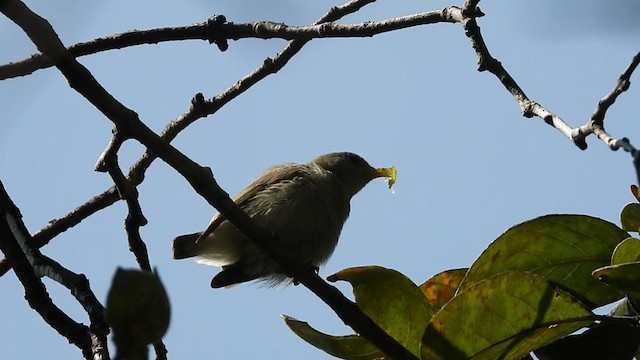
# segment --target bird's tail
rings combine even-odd
[[[197,256],[202,254],[201,246],[197,246],[201,243],[195,243],[201,234],[201,231],[196,233],[188,234],[176,237],[173,241],[173,259],[183,259]]]

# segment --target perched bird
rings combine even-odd
[[[286,164],[272,167],[240,193],[234,200],[254,221],[276,235],[277,242],[272,245],[275,252],[286,258],[294,259],[301,263],[318,267],[326,262],[336,247],[341,230],[349,215],[351,198],[374,178],[383,177],[389,178],[389,186],[394,185],[396,174],[395,167],[377,169],[370,166],[362,157],[350,152],[337,152],[323,155],[305,164]],[[290,281],[277,264],[218,213],[213,218],[205,231],[179,236],[173,240],[173,258],[180,259],[195,257],[198,263],[216,266],[221,266],[223,270],[214,277],[211,283],[212,288],[228,287],[232,285],[257,279],[264,280],[271,285],[286,284]]]

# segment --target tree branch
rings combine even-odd
[[[287,263],[273,253],[268,244],[273,242],[271,234],[253,222],[229,197],[217,184],[210,170],[202,167],[173,147],[153,132],[139,119],[137,114],[123,105],[107,92],[87,70],[70,55],[48,22],[34,13],[18,0],[6,0],[2,12],[24,30],[41,52],[52,60],[74,90],[81,94],[120,129],[127,129],[127,133],[145,146],[182,175],[200,195],[220,211],[222,215],[282,266],[288,274],[297,274],[296,279],[312,290],[315,289],[319,294],[340,316],[347,315],[343,320],[357,332],[375,344],[385,353],[395,359],[417,359],[414,355],[387,334],[336,289],[322,280],[310,269],[299,272],[300,266]],[[344,306],[351,303],[351,307]]]
[[[482,72],[488,71],[495,75],[512,95],[520,107],[523,116],[529,118],[537,116],[572,140],[581,149],[585,150],[587,146],[585,141],[573,140],[577,134],[577,130],[573,129],[557,115],[549,111],[541,105],[529,99],[529,98],[497,59],[492,57],[481,34],[480,28],[477,23],[475,14],[482,12],[477,8],[478,0],[474,1],[466,1],[463,7],[462,12],[464,17],[463,24],[465,35],[471,40],[472,46],[478,57],[478,71]]]
[[[168,28],[163,28],[140,31],[136,30],[97,39],[88,42],[80,43],[71,46],[67,49],[73,57],[78,57],[93,54],[100,52],[145,44],[156,44],[161,42],[189,40],[204,40],[217,44],[222,52],[228,48],[227,39],[236,40],[251,38],[267,39],[278,38],[286,40],[310,40],[315,38],[358,37],[370,37],[379,34],[422,25],[444,22],[454,23],[463,21],[460,8],[453,6],[444,9],[419,13],[385,20],[351,24],[335,24],[327,20],[308,26],[292,26],[266,21],[238,24],[227,22],[225,17],[221,15],[216,15],[204,22],[187,26]],[[35,54],[26,59],[0,66],[0,80],[31,74],[35,71],[53,66],[52,61],[42,54]]]
[[[125,230],[127,234],[129,248],[133,253],[141,269],[150,272],[152,271],[146,245],[140,234],[140,227],[147,225],[147,220],[144,215],[138,199],[139,194],[136,187],[125,177],[118,163],[117,154],[111,156],[101,156],[101,159],[111,159],[103,164],[114,182],[121,199],[126,201],[128,209],[128,213],[125,219]],[[167,360],[167,352],[166,347],[161,339],[153,343],[155,353],[157,360]],[[112,143],[118,142],[117,132],[114,131],[114,135],[106,151],[111,148]]]
[[[29,248],[30,235],[22,221],[20,211],[11,200],[1,181],[0,184],[0,249],[11,262],[15,273],[25,290],[25,298],[29,304],[50,326],[80,349],[86,359],[109,359],[106,336],[108,330],[103,315],[103,308],[90,289],[86,276],[76,274],[64,268],[54,261],[40,254],[38,250]],[[68,316],[54,304],[40,278],[38,273],[44,274],[67,287],[88,313],[91,323],[90,327],[76,322]]]
[[[560,117],[529,98],[497,59],[492,57],[485,43],[476,20],[476,14],[481,12],[477,7],[480,0],[467,0],[462,9],[464,30],[467,37],[471,40],[472,46],[478,57],[478,72],[488,71],[495,75],[512,95],[520,107],[523,116],[529,118],[536,116],[542,119],[548,124],[552,126],[574,142],[576,146],[582,150],[587,149],[586,137],[594,132],[607,146],[614,150],[621,147],[631,152],[635,160],[636,156],[635,148],[630,145],[628,139],[615,139],[605,132],[603,124],[604,115],[609,106],[613,103],[619,94],[627,89],[629,85],[629,77],[638,65],[638,56],[634,57],[632,63],[624,72],[616,87],[611,93],[601,100],[598,107],[587,124],[580,127],[571,127]],[[640,169],[636,167],[639,181],[640,181]]]
[[[128,181],[122,172],[118,164],[117,155],[114,155],[107,167],[108,172],[117,188],[121,198],[126,201],[128,209],[128,213],[125,220],[125,228],[127,235],[130,251],[132,251],[141,269],[148,271],[152,271],[146,245],[142,239],[139,231],[140,227],[147,224],[147,220],[144,215],[138,199],[138,193],[137,188]]]
[[[301,50],[308,40],[294,40],[289,43],[282,52],[272,59],[265,60],[261,66],[235,83],[220,94],[206,101],[201,93],[196,94],[193,98],[189,109],[179,117],[166,125],[160,135],[165,141],[170,142],[183,130],[197,120],[213,114],[232,100],[269,75],[274,74],[287,64],[290,59]],[[61,218],[52,220],[46,227],[34,234],[34,244],[39,248],[47,244],[51,239],[70,228],[78,224],[84,219],[120,200],[115,185],[72,211]],[[319,19],[316,24],[337,20],[360,9],[376,0],[353,0],[341,6],[335,7]],[[157,156],[147,149],[140,159],[129,169],[128,180],[135,186],[139,185],[144,179],[145,172]],[[0,276],[4,275],[10,268],[7,258],[2,260],[0,262]],[[95,166],[99,168],[105,156],[104,152]]]
[[[640,62],[640,52],[633,57],[631,62],[621,75],[613,89],[599,101],[598,105],[592,114],[587,124],[580,127],[580,135],[585,137],[593,133],[613,150],[616,150],[621,147],[634,155],[636,150],[627,139],[615,139],[604,130],[604,120],[606,113],[610,106],[614,104],[619,95],[626,91],[631,86],[630,78]]]

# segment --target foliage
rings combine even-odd
[[[625,230],[637,232],[640,224],[639,204],[629,204],[621,213],[622,229],[604,220],[584,215],[551,215],[538,218],[516,225],[497,238],[468,269],[457,269],[441,272],[418,287],[398,271],[374,266],[345,269],[330,277],[331,281],[342,280],[351,283],[357,305],[382,328],[413,353],[424,359],[520,359],[535,350],[539,359],[630,359],[640,346],[640,329],[633,325],[635,311],[632,305],[635,297],[639,297],[640,240],[630,237]],[[308,323],[285,316],[285,323],[301,338],[329,354],[342,359],[359,360],[384,358],[384,354],[373,345],[356,334],[344,336],[328,335],[314,329]],[[608,316],[596,315],[591,310],[621,299],[628,295]],[[581,334],[570,335],[585,326],[590,328]]]

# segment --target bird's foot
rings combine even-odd
[[[319,267],[314,265],[308,264],[310,265],[308,265],[300,269],[299,273],[303,273],[301,272],[306,271],[310,268],[315,274],[319,274]],[[294,286],[296,286],[300,284],[301,282],[298,278],[294,277],[292,282]]]

